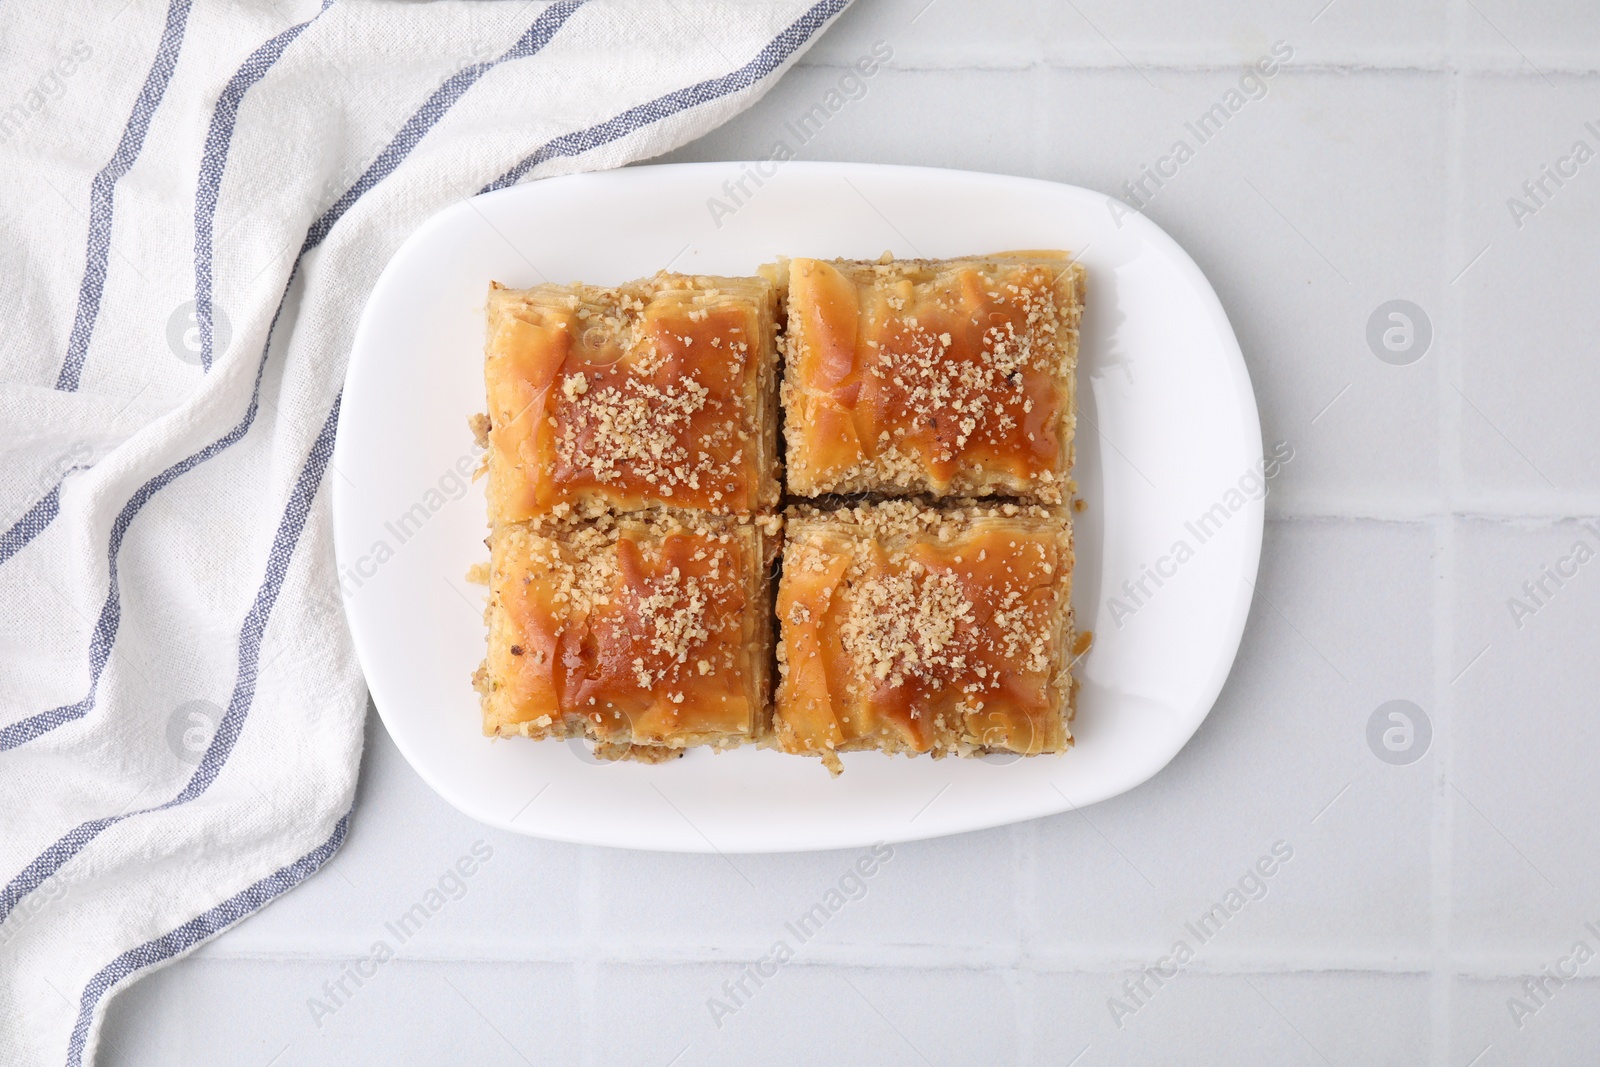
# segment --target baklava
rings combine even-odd
[[[767,270],[786,289],[783,387],[788,490],[798,495],[853,494],[1010,497],[1052,505],[1064,502],[1073,456],[1074,378],[1084,286],[1084,269],[1065,252],[1039,251],[945,260],[829,261],[795,258]]]
[[[477,428],[487,448],[491,523],[591,516],[658,506],[752,514],[777,504],[775,289],[765,278],[696,277],[662,272],[652,278],[616,287],[547,284],[521,291],[492,286],[488,298],[488,338],[485,371],[489,410]]]
[[[1071,746],[1075,700],[1071,506],[1077,349],[1085,271],[1065,252],[1016,252],[952,260],[784,260],[749,279],[668,274],[609,288],[578,284],[489,290],[485,375],[489,411],[473,421],[487,455],[490,563],[476,569],[489,586],[487,657],[475,676],[486,735],[587,739],[601,758],[660,762],[697,745],[721,749],[750,744],[818,758],[836,775],[845,751],[962,756],[1061,753]],[[779,424],[787,447],[780,485]]]
[[[658,761],[697,744],[725,748],[762,740],[769,732],[771,629],[770,568],[777,551],[778,517],[723,517],[676,509],[561,523],[500,525],[491,536],[488,658],[474,680],[482,698],[484,732],[492,736],[589,737],[600,757]]]
[[[1073,550],[1070,524],[1060,511],[1036,505],[971,501],[940,510],[904,499],[826,511],[801,504],[788,514],[777,602],[779,679],[773,741],[784,752],[820,757],[835,775],[843,768],[838,753],[864,749],[910,754],[1059,753],[1070,747],[1075,688],[1069,671],[1074,629],[1070,602]]]

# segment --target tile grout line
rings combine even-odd
[[[1432,962],[1429,984],[1431,1064],[1446,1067],[1452,1058],[1452,993],[1451,926],[1453,903],[1453,806],[1449,788],[1455,721],[1450,679],[1455,633],[1454,623],[1456,558],[1455,517],[1463,486],[1460,462],[1460,405],[1450,384],[1463,341],[1464,303],[1452,281],[1445,284],[1441,317],[1447,325],[1446,342],[1440,346],[1435,369],[1438,410],[1438,439],[1441,487],[1448,512],[1434,519],[1435,585],[1433,600],[1433,684],[1435,708],[1431,857],[1432,907],[1430,938]],[[1463,255],[1464,200],[1465,90],[1460,64],[1453,62],[1447,83],[1446,183],[1444,271]],[[1448,8],[1447,38],[1454,61],[1462,14],[1459,0]]]
[[[1495,77],[1537,79],[1540,75],[1529,73],[1525,62],[1512,63],[1497,57],[1476,56],[1468,60],[1442,60],[1438,63],[1418,62],[1373,63],[1351,59],[1343,61],[1335,59],[1294,63],[1294,70],[1300,74],[1359,75],[1449,75],[1460,73]],[[900,74],[1019,74],[1036,68],[1072,74],[1129,73],[1128,64],[1117,58],[1096,62],[1087,55],[1080,58],[1047,57],[1018,62],[989,62],[984,57],[944,60],[930,56],[897,62],[891,70]],[[1252,57],[1241,55],[1236,62],[1218,62],[1214,60],[1148,59],[1137,63],[1142,72],[1185,76],[1238,72],[1248,66]],[[1538,69],[1547,76],[1589,78],[1600,75],[1600,64],[1593,66],[1545,64]],[[824,71],[852,69],[852,64],[837,60],[799,61],[798,69]]]
[[[600,925],[599,902],[598,852],[595,846],[580,846],[577,883],[580,913],[579,917],[580,939],[575,952],[574,975],[578,1003],[580,1040],[579,1061],[585,1067],[596,1067],[600,1062],[599,1036],[601,1031],[600,1007],[598,994],[600,953],[596,949]]]
[[[1038,820],[1030,820],[1012,828],[1013,866],[1019,893],[1017,952],[1018,964],[1011,979],[1017,1034],[1014,1052],[1017,1063],[1033,1067],[1038,1062],[1037,1043],[1039,999],[1039,975],[1021,965],[1035,950],[1041,925],[1038,857],[1040,841]],[[1049,132],[1052,109],[1047,107],[1050,70],[1040,62],[1029,73],[1032,140],[1028,153],[1029,173],[1035,177],[1042,176],[1043,148]]]
[[[1435,521],[1433,672],[1434,710],[1431,839],[1432,853],[1430,866],[1432,889],[1430,992],[1431,1062],[1437,1067],[1450,1064],[1453,965],[1451,951],[1451,926],[1453,903],[1453,806],[1448,786],[1453,746],[1454,717],[1450,691],[1451,652],[1455,635],[1451,613],[1454,607],[1455,541],[1453,519],[1445,517]]]
[[[928,973],[1067,975],[1108,976],[1141,971],[1160,950],[1157,946],[1089,957],[1059,950],[1020,958],[1010,949],[962,958],[939,945],[943,959],[894,956],[895,944],[857,944],[818,951],[785,966],[805,970],[884,970]],[[710,967],[757,962],[770,954],[770,948],[759,944],[731,945],[709,950],[701,942],[675,951],[655,945],[597,954],[578,948],[535,955],[523,951],[491,956],[483,953],[411,954],[395,956],[392,962],[399,967],[463,966],[468,967],[528,966],[557,968],[590,960],[597,966],[628,968]],[[1318,966],[1307,965],[1304,953],[1285,954],[1277,958],[1232,956],[1187,967],[1184,973],[1216,978],[1273,976],[1314,977],[1331,975],[1428,978],[1434,971],[1431,950],[1421,950],[1415,955],[1344,959]],[[1486,982],[1537,976],[1550,955],[1529,948],[1521,953],[1453,956],[1452,978]],[[371,956],[369,951],[355,946],[326,954],[241,953],[206,953],[191,957],[199,965],[320,966],[355,962]],[[1585,987],[1600,987],[1600,975],[1581,974],[1567,983]]]
[[[1038,986],[1041,977],[1021,964],[1037,949],[1042,917],[1038,911],[1038,819],[1030,819],[1011,831],[1011,842],[1018,851],[1012,862],[1021,895],[1016,942],[1017,965],[1013,972],[1011,992],[1018,1016],[1018,1039],[1014,1053],[1019,1064],[1037,1067],[1040,1029]],[[1050,96],[1051,69],[1039,61],[1029,73],[1032,135],[1029,139],[1029,174],[1035,178],[1042,176],[1046,145],[1050,136],[1051,109],[1045,105]]]
[[[1018,965],[1015,969],[1013,992],[1017,1030],[1016,1063],[1032,1066],[1036,1063],[1038,994],[1038,975],[1021,964],[1032,956],[1040,926],[1038,880],[1039,820],[1029,820],[1012,828],[1012,840],[1019,898],[1018,919]]]
[[[1520,528],[1553,527],[1600,518],[1600,501],[1591,506],[1549,511],[1524,510],[1499,512],[1462,508],[1452,510],[1435,508],[1421,509],[1362,507],[1358,505],[1334,505],[1323,502],[1281,502],[1275,505],[1269,504],[1265,517],[1266,522],[1296,523],[1352,522],[1357,523],[1430,525],[1442,520],[1470,521],[1486,525],[1495,524]]]

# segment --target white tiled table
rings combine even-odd
[[[1600,515],[1599,159],[1586,163],[1518,227],[1506,202],[1581,139],[1600,151],[1600,6],[1491,0],[1224,2],[862,0],[761,103],[673,159],[765,157],[775,138],[881,39],[895,58],[799,152],[802,158],[912,163],[1021,173],[1113,192],[1155,160],[1277,40],[1293,46],[1293,60],[1168,182],[1147,210],[1208,272],[1234,322],[1256,386],[1266,437],[1296,450],[1270,498],[1259,596],[1232,676],[1201,732],[1164,773],[1132,793],[1084,811],[994,831],[898,847],[878,876],[736,1012],[714,1021],[708,1006],[848,869],[854,853],[742,857],[652,855],[546,843],[487,830],[456,814],[407,768],[374,716],[350,840],[327,869],[271,908],[116,1000],[104,1037],[102,1063],[667,1063],[1430,1064],[1590,1063],[1600,1038],[1600,869],[1594,825],[1600,806],[1600,562],[1588,562],[1518,627],[1506,603],[1580,540],[1600,551],[1600,535],[1575,521]],[[453,899],[330,1015],[312,1017],[326,990],[478,840],[494,853]],[[1431,350],[1408,367],[1380,362],[1364,340],[1369,314],[1394,297],[1420,304],[1434,327]],[[1397,697],[1418,703],[1434,727],[1428,754],[1408,767],[1381,763],[1365,742],[1368,716]],[[1294,856],[1205,946],[1186,930],[1279,840]],[[1117,1025],[1107,1001],[1182,938],[1197,956]],[[1519,982],[1568,956],[1582,940],[1598,957],[1537,1003]],[[1539,1010],[1513,1021],[1510,997]]]

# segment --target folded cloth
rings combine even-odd
[[[367,697],[338,603],[326,487],[347,355],[366,295],[402,239],[433,214],[461,197],[551,175],[611,167],[664,152],[712,128],[758,98],[850,0],[561,0],[557,2],[393,4],[365,0],[139,3],[0,6],[0,373],[0,1064],[81,1063],[91,1058],[109,995],[148,970],[176,958],[307,878],[338,849],[350,820]]]

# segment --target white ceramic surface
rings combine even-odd
[[[938,836],[1055,813],[1122,793],[1158,772],[1195,732],[1218,694],[1236,654],[1252,595],[1262,536],[1261,437],[1254,396],[1238,344],[1215,294],[1192,260],[1154,224],[1083,188],[1013,177],[894,166],[793,162],[782,164],[715,163],[637,168],[535,182],[461,203],[432,218],[396,253],[371,297],[351,359],[334,461],[333,504],[341,584],[357,650],[385,726],[417,773],[459,810],[493,826],[559,840],[677,851],[798,851]],[[845,775],[832,780],[818,762],[762,751],[696,752],[664,766],[596,763],[579,742],[486,741],[469,677],[483,656],[482,589],[463,580],[469,565],[486,558],[482,481],[468,487],[458,473],[477,465],[466,417],[482,409],[483,295],[491,279],[516,287],[547,280],[616,283],[659,270],[744,274],[777,255],[940,257],[1029,246],[1073,249],[1088,267],[1088,303],[1083,323],[1077,480],[1089,507],[1077,517],[1078,569],[1073,597],[1080,627],[1095,631],[1094,647],[1077,665],[1083,681],[1072,751],[1060,758],[964,760],[890,759],[871,753],[845,754]]]

